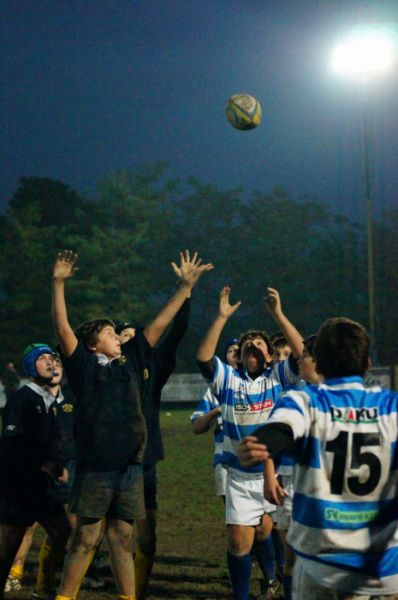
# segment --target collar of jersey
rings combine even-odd
[[[101,353],[97,353],[96,356],[97,362],[102,366],[106,366],[110,364],[114,361],[119,359],[119,356],[110,359],[105,355]]]
[[[49,388],[40,386],[34,382],[30,381],[26,384],[26,385],[36,393],[42,397],[48,411],[49,406],[53,403],[55,399],[54,397],[48,389]]]
[[[325,380],[324,384],[320,384],[321,386],[324,385],[328,387],[332,387],[344,385],[344,386],[357,387],[364,387],[364,381],[363,377],[357,376],[349,376],[345,377],[335,378]]]

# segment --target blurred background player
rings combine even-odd
[[[291,348],[288,343],[285,337],[281,334],[276,334],[271,337],[272,344],[273,348],[273,358],[275,362],[280,362],[286,360],[289,356],[291,352]]]
[[[211,387],[209,386],[205,393],[204,397],[200,400],[194,412],[191,416],[192,429],[193,433],[199,434],[207,432],[215,425],[214,432],[214,465],[215,487],[216,495],[222,497],[225,501],[226,468],[222,465],[223,447],[223,428],[220,404]],[[225,343],[222,357],[224,362],[233,368],[237,368],[239,357],[239,338],[230,338]]]
[[[296,358],[301,355],[303,347],[302,337],[283,313],[278,292],[273,288],[267,288],[266,306],[269,313],[279,326],[292,349],[292,354],[289,360],[273,365],[272,348],[269,336],[264,331],[252,330],[243,335],[240,340],[240,369],[234,369],[221,362],[214,354],[221,333],[228,320],[240,306],[241,302],[231,305],[229,301],[230,288],[224,287],[220,294],[218,314],[198,349],[197,358],[201,371],[205,378],[212,382],[212,389],[221,405],[224,430],[223,464],[228,465],[226,489],[227,560],[235,600],[248,600],[252,563],[251,551],[253,550],[264,576],[269,583],[270,593],[276,592],[274,553],[271,532],[274,523],[269,515],[276,509],[264,500],[264,480],[262,467],[242,468],[237,455],[239,441],[267,420],[270,412],[283,388],[298,381]],[[261,543],[254,544],[256,527],[262,522],[264,526],[264,538]]]
[[[3,598],[3,592],[10,569],[27,528],[38,521],[47,532],[53,549],[53,556],[62,556],[70,531],[70,526],[63,505],[51,495],[51,477],[65,479],[66,474],[62,467],[62,458],[59,454],[56,444],[56,412],[54,408],[54,397],[49,387],[55,371],[53,350],[46,344],[39,343],[29,345],[24,351],[22,359],[24,371],[29,378],[28,383],[16,391],[7,402],[3,414],[3,431],[0,440],[0,598]],[[48,561],[52,559],[42,554],[40,558],[36,598],[53,598],[53,594],[47,596],[48,590],[43,590],[44,596],[39,595],[43,574],[51,570]]]

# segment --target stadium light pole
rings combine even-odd
[[[377,363],[376,314],[375,277],[374,260],[373,235],[373,137],[370,125],[369,85],[390,71],[396,63],[396,51],[397,47],[394,35],[387,28],[366,26],[353,29],[340,43],[335,46],[332,56],[332,68],[339,75],[349,78],[361,86],[362,115],[364,197],[366,210],[367,269],[368,309],[368,324],[374,358]]]

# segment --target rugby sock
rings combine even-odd
[[[55,600],[73,600],[72,598],[60,595],[56,595]]]
[[[23,570],[23,565],[19,564],[13,564],[10,571],[10,576],[15,579],[21,580],[23,578],[23,574],[24,568]]]
[[[284,592],[284,596],[285,600],[292,600],[292,576],[290,575],[284,575],[283,582]]]
[[[255,542],[252,549],[254,555],[262,572],[262,573],[266,580],[271,581],[275,580],[276,576],[275,569],[275,556],[273,540],[271,535],[261,541]]]
[[[135,596],[119,595],[118,598],[120,600],[136,600],[136,597]]]
[[[235,556],[227,552],[227,559],[229,572],[233,590],[234,600],[248,600],[249,598],[250,579],[252,566],[252,558],[250,553],[242,556]]]
[[[77,585],[74,592],[73,599],[74,600],[78,597],[79,592],[85,576],[94,559],[96,553],[97,547],[93,547],[89,552],[86,559],[86,564],[82,572]]]
[[[53,589],[55,582],[56,570],[62,563],[65,548],[53,546],[49,541],[44,540],[41,546],[39,556],[39,560],[35,592],[39,594],[45,594],[49,592]]]
[[[275,558],[276,564],[279,570],[283,571],[285,559],[284,558],[284,550],[282,542],[279,533],[277,529],[273,528],[271,534],[273,542],[274,548]]]
[[[135,592],[138,600],[142,600],[145,598],[145,594],[149,584],[149,579],[151,575],[152,567],[155,556],[153,553],[149,554],[144,553],[138,545],[137,551],[134,557],[135,583]]]

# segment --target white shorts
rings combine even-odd
[[[215,486],[215,490],[216,496],[225,496],[227,471],[227,468],[219,463],[214,466]]]
[[[235,469],[228,468],[227,472],[225,502],[226,510],[226,524],[232,524],[252,526],[256,526],[261,522],[262,516],[266,513],[270,514],[275,512],[275,506],[265,500],[264,495],[264,478],[262,473],[257,474],[241,472]]]
[[[280,475],[279,479],[284,489],[285,493],[284,502],[282,506],[276,506],[276,520],[278,529],[285,531],[288,530],[291,522],[292,512],[293,488],[293,483],[292,476]]]

